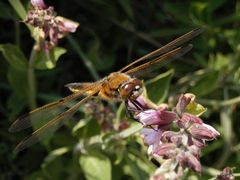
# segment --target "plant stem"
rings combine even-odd
[[[78,43],[69,35],[68,34],[67,38],[70,44],[75,50],[83,62],[90,72],[91,74],[94,79],[95,80],[99,80],[100,78],[100,77],[94,67],[91,61],[86,57]]]
[[[28,76],[29,92],[29,105],[31,109],[32,109],[36,108],[36,90],[35,75],[34,66],[36,51],[34,50],[34,46],[33,46],[30,57],[29,61],[28,72]]]

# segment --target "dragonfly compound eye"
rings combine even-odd
[[[130,98],[133,99],[135,99],[142,94],[143,90],[142,86],[138,85],[136,85],[133,90]]]
[[[125,99],[129,98],[131,96],[132,92],[133,91],[135,87],[133,83],[129,82],[124,84],[120,87],[119,91],[122,98]]]
[[[135,99],[140,95],[141,95],[143,90],[142,87],[142,82],[140,80],[136,79],[132,79],[131,81],[127,82],[120,87],[119,91],[122,98],[125,99],[129,98],[131,99]]]

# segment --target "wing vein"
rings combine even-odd
[[[136,65],[136,64],[151,58],[162,55],[164,53],[166,53],[174,49],[179,46],[195,37],[204,31],[204,28],[197,28],[181,36],[167,44],[162,47],[159,48],[154,51],[153,51],[146,55],[134,61],[128,65],[119,70],[119,72],[125,72],[129,69],[132,69],[133,66]],[[149,61],[151,61],[150,59]]]

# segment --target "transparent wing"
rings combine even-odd
[[[69,109],[66,111],[60,114],[50,121],[32,133],[31,136],[27,137],[16,146],[15,151],[16,152],[22,151],[24,149],[38,142],[38,141],[47,137],[51,134],[52,134],[63,125],[63,123],[67,120],[78,110],[81,105],[91,98],[94,93],[97,93],[97,91],[93,91],[95,92],[93,93],[88,96],[84,98]]]
[[[9,131],[12,132],[17,132],[30,127],[33,126],[39,126],[40,123],[43,124],[49,121],[59,114],[61,113],[70,107],[74,100],[76,100],[81,97],[82,94],[80,93],[75,93],[77,94],[72,94],[66,97],[51,103],[35,109],[32,111],[20,117],[10,126]]]
[[[131,69],[135,67],[139,63],[141,63],[146,60],[151,61],[150,59],[155,57],[156,58],[161,55],[174,49],[179,46],[195,37],[204,31],[204,28],[197,28],[181,36],[174,40],[162,47],[138,59],[126,66],[119,70],[119,72],[125,72],[129,70],[127,69]]]
[[[13,123],[9,129],[10,132],[16,132],[31,127],[31,126],[38,127],[46,123],[55,117],[68,109],[73,105],[76,100],[82,99],[82,95],[85,95],[82,91],[81,92],[75,93],[56,101],[43,106],[35,109],[32,111],[20,117]],[[93,89],[99,89],[100,82],[96,82],[94,87],[92,86],[92,90],[90,91],[94,91]]]
[[[176,59],[180,57],[192,49],[192,45],[188,45],[186,46],[177,48],[163,55],[152,60],[141,65],[131,69],[126,72],[125,73],[132,76],[138,77],[145,74],[146,72],[151,71],[157,68],[158,68],[164,64],[164,62],[169,61]]]

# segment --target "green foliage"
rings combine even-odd
[[[99,151],[90,150],[86,155],[84,154],[80,156],[79,163],[85,175],[86,179],[91,180],[97,179],[102,180],[110,180],[112,175],[111,174],[111,164],[109,158],[103,154]]]
[[[34,68],[42,70],[47,69],[51,69],[55,67],[57,62],[59,59],[61,55],[62,55],[67,52],[66,51],[64,48],[59,47],[55,47],[48,52],[48,53],[41,51],[36,52]]]
[[[202,152],[201,162],[204,166],[204,170],[200,178],[206,179],[215,176],[226,166],[235,167],[234,173],[239,173],[240,155],[239,105],[240,99],[240,55],[239,51],[240,43],[239,23],[240,17],[240,3],[236,1],[217,0],[203,1],[198,0],[192,1],[142,1],[142,2],[126,0],[111,1],[107,0],[77,1],[50,1],[59,15],[78,21],[81,25],[77,32],[66,39],[60,39],[58,45],[48,53],[41,51],[35,52],[33,65],[31,57],[34,41],[30,36],[34,30],[20,21],[26,17],[26,8],[30,1],[8,0],[0,3],[1,42],[0,49],[0,115],[1,119],[0,166],[0,179],[148,179],[156,167],[147,157],[146,149],[138,133],[142,125],[126,118],[125,110],[118,108],[118,104],[103,104],[111,109],[117,116],[111,119],[110,123],[115,129],[108,132],[100,121],[101,116],[93,117],[86,112],[85,106],[72,118],[52,137],[43,142],[30,147],[16,156],[13,153],[14,146],[26,135],[25,133],[13,134],[8,133],[8,129],[13,120],[32,109],[31,99],[35,99],[38,107],[66,94],[63,90],[64,84],[77,81],[82,82],[93,81],[118,69],[180,35],[196,27],[205,26],[206,31],[190,42],[194,47],[189,53],[165,66],[165,70],[154,71],[150,75],[146,74],[145,80],[148,96],[155,103],[169,103],[173,106],[179,94],[190,92],[196,94],[196,100],[200,104],[191,104],[186,108],[189,113],[199,115],[204,112],[204,121],[212,125],[221,132],[220,138],[213,142],[209,142],[209,146]],[[129,128],[122,130],[117,128],[122,121],[130,124]],[[33,84],[29,76],[33,77],[32,71],[35,76]],[[32,86],[35,87],[36,96],[33,95]],[[97,104],[102,104],[98,100]]]
[[[191,86],[190,92],[198,96],[202,96],[207,94],[214,90],[216,88],[218,77],[218,71],[211,71],[199,76],[194,83],[196,84],[192,87]]]
[[[0,50],[3,54],[5,58],[10,65],[11,66],[17,70],[22,71],[26,71],[27,69],[27,60],[23,53],[21,51],[17,46],[10,44],[4,44],[0,45]]]
[[[164,73],[160,74],[154,78],[153,78],[145,83],[147,89],[148,95],[148,96],[154,103],[158,104],[163,103],[166,98],[167,98],[170,82],[172,77],[174,73],[174,71],[172,70],[170,70]]]
[[[186,112],[190,113],[188,114],[192,114],[198,116],[199,116],[204,113],[207,109],[205,108],[200,104],[193,102],[191,102],[191,104],[190,102],[186,108]]]

